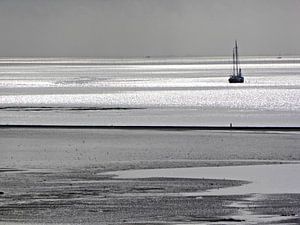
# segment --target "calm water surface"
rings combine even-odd
[[[276,164],[274,165],[261,165],[239,166],[213,167],[178,168],[166,169],[129,170],[125,171],[121,171],[106,173],[109,174],[116,174],[118,178],[129,179],[157,177],[193,178],[202,179],[200,178],[213,179],[220,179],[243,180],[251,182],[245,185],[220,189],[214,189],[204,192],[198,192],[198,194],[206,196],[209,195],[237,195],[260,194],[271,194],[300,193],[300,164]]]

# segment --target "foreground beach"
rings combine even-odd
[[[299,131],[254,131],[172,130],[150,129],[135,130],[117,129],[73,129],[9,128],[0,130],[1,155],[0,212],[0,221],[4,224],[33,223],[94,224],[160,224],[164,223],[177,224],[235,224],[258,224],[263,221],[270,225],[281,221],[285,224],[299,224],[300,194],[294,193],[272,194],[201,196],[200,192],[212,189],[243,185],[250,182],[246,180],[175,178],[119,178],[102,172],[132,169],[141,169],[227,166],[294,163],[300,160],[299,143]]]

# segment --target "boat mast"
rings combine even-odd
[[[236,74],[237,76],[239,72],[239,68],[238,55],[238,48],[237,41],[235,41],[235,53],[236,61],[235,59],[236,67]]]
[[[235,65],[235,50],[233,47],[233,75],[235,75],[235,70],[236,72]]]

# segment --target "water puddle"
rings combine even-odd
[[[214,167],[205,167],[183,168],[161,169],[128,170],[105,173],[107,175],[115,174],[117,178],[131,179],[140,178],[161,177],[176,178],[220,179],[249,181],[251,183],[241,186],[224,188],[220,189],[213,189],[203,192],[198,193],[203,196],[212,195],[238,195],[261,194],[273,194],[296,193],[300,193],[300,164],[277,164],[275,165],[260,165],[238,166]]]
[[[280,215],[259,215],[255,214],[251,211],[251,207],[256,207],[254,203],[262,198],[264,198],[263,195],[259,194],[254,194],[249,197],[242,199],[242,201],[237,201],[230,204],[229,206],[238,209],[238,211],[237,215],[231,217],[234,219],[239,220],[244,220],[245,222],[239,224],[251,225],[252,224],[269,224],[286,221],[295,218],[295,216],[286,216],[284,217]]]
[[[169,169],[156,169],[134,170],[121,171],[106,173],[104,174],[115,174],[117,178],[129,179],[136,178],[164,177],[181,178],[194,178],[240,180],[248,181],[251,183],[240,186],[216,189],[212,189],[207,191],[194,193],[180,193],[184,195],[198,195],[200,199],[202,196],[238,195],[245,195],[249,197],[234,202],[229,205],[229,207],[238,208],[237,214],[230,217],[233,221],[229,224],[242,224],[246,225],[257,224],[270,224],[287,221],[296,217],[299,215],[291,216],[271,215],[259,215],[255,214],[251,211],[251,207],[255,207],[255,203],[266,194],[275,194],[300,193],[300,164],[274,164],[272,165],[260,165],[238,166],[214,167],[177,168]],[[216,224],[224,224],[224,222],[208,222],[204,223],[191,223],[195,225],[205,224],[209,225]],[[184,225],[184,223],[178,223],[178,225]]]

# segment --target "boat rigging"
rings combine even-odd
[[[244,83],[244,77],[242,75],[242,71],[239,65],[238,50],[238,45],[236,40],[235,43],[235,47],[233,49],[233,72],[228,81],[230,82],[228,83]]]

